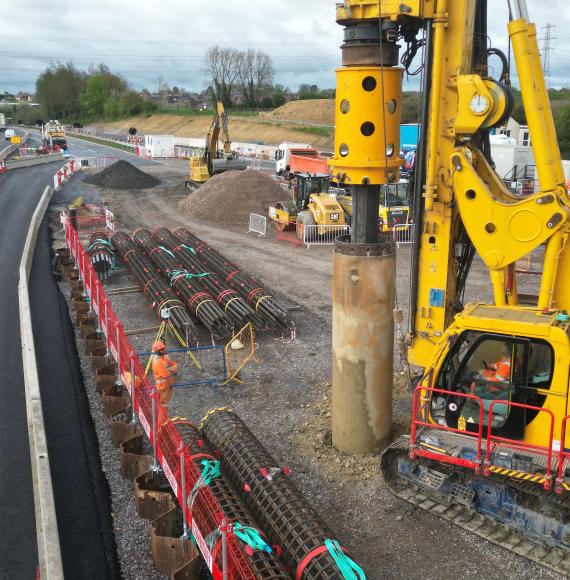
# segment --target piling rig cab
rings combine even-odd
[[[330,175],[326,174],[296,173],[289,182],[292,189],[292,199],[277,202],[274,207],[269,207],[269,216],[274,220],[276,228],[281,231],[289,229],[295,229],[299,240],[307,240],[306,226],[320,226],[313,229],[315,235],[325,235],[331,233],[340,233],[338,226],[346,226],[345,213],[342,207],[333,195],[329,194],[330,182]]]
[[[226,113],[222,102],[218,100],[213,120],[205,142],[204,152],[202,156],[198,156],[190,158],[190,180],[185,182],[186,188],[191,189],[198,187],[209,179],[212,175],[231,170],[243,170],[247,168],[247,163],[245,159],[239,159],[236,154],[232,151],[228,128],[228,117]],[[218,140],[221,132],[222,134],[223,150],[218,150]]]
[[[336,153],[331,162],[333,175],[351,185],[355,206],[352,231],[353,241],[364,243],[375,239],[377,185],[398,181],[397,152],[402,69],[409,69],[415,55],[423,55],[420,141],[416,157],[413,208],[415,223],[407,346],[408,362],[423,370],[414,383],[411,433],[385,449],[380,462],[384,478],[397,495],[522,555],[567,574],[570,567],[570,437],[569,433],[570,287],[569,201],[534,26],[529,20],[525,0],[510,0],[508,30],[517,68],[525,112],[532,139],[540,191],[523,197],[511,195],[493,169],[488,131],[508,119],[513,105],[507,57],[489,44],[487,32],[487,0],[411,0],[407,2],[349,0],[337,5],[337,22],[345,27],[342,68],[337,71]],[[468,274],[476,253],[489,271],[494,302],[463,304]],[[543,255],[537,295],[525,295],[517,289],[525,274],[516,263],[532,253]],[[499,78],[490,77],[489,58],[502,64]],[[400,61],[398,43],[407,45]]]

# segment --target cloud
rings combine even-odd
[[[159,74],[170,84],[196,90],[204,88],[207,80],[203,70],[203,56],[208,47],[215,44],[243,48],[259,48],[269,53],[273,59],[278,83],[295,88],[303,82],[331,88],[335,82],[334,69],[340,65],[341,27],[335,23],[335,0],[299,0],[277,1],[257,0],[226,2],[219,0],[164,0],[159,3],[152,0],[93,0],[87,4],[64,0],[59,2],[6,2],[2,9],[3,26],[0,32],[0,91],[34,90],[36,77],[52,61],[72,61],[81,69],[100,62],[106,62],[112,70],[123,75],[133,87],[155,89]],[[556,24],[554,48],[550,55],[552,86],[564,85],[568,74],[567,60],[570,55],[570,33],[565,34],[570,22],[570,7],[562,0],[556,0],[549,3],[529,0],[529,10],[539,29],[549,22]],[[489,0],[489,32],[495,47],[507,47],[506,22],[506,0]]]

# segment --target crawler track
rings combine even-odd
[[[512,552],[524,557],[566,577],[570,575],[570,553],[563,548],[551,545],[537,537],[532,538],[490,517],[457,503],[449,502],[432,490],[426,489],[405,478],[398,469],[398,459],[409,455],[409,438],[402,438],[386,449],[381,458],[381,470],[388,487],[394,494],[407,502],[433,514]],[[486,479],[499,486],[505,486],[516,492],[521,501],[531,505],[539,506],[541,513],[551,510],[555,513],[569,512],[570,506],[565,495],[544,492],[540,486],[531,482],[517,481],[497,475],[489,475]],[[428,467],[444,472],[445,466],[441,463],[425,460],[416,460]],[[465,478],[475,477],[472,471],[460,470]]]

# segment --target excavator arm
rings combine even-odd
[[[228,117],[226,113],[222,102],[218,100],[215,110],[213,120],[206,138],[203,160],[207,167],[209,176],[229,170],[242,170],[246,168],[247,164],[245,160],[239,160],[233,152],[231,146],[228,127]],[[219,156],[218,151],[218,142],[221,132],[224,153],[223,157]]]

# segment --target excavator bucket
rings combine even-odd
[[[217,174],[222,173],[226,171],[239,171],[247,169],[247,159],[216,159],[212,161],[213,170],[213,174]]]

